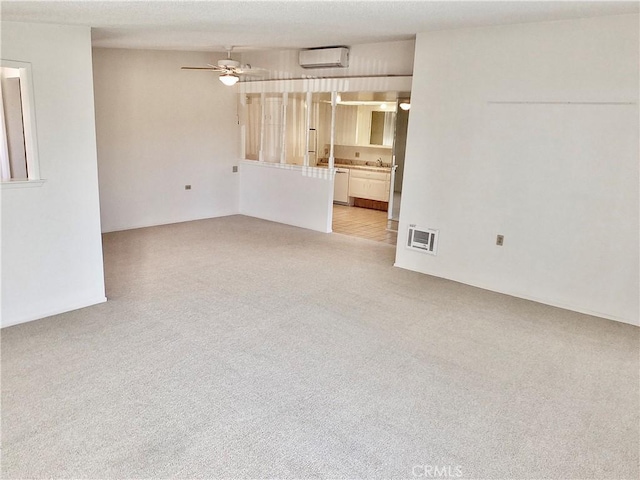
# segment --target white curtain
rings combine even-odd
[[[305,99],[304,94],[290,94],[288,99],[287,114],[286,151],[286,163],[302,165],[304,160],[306,141],[306,137],[305,122],[306,118]]]
[[[278,163],[280,162],[282,146],[282,119],[283,121],[282,108],[283,102],[281,93],[276,95],[270,95],[265,97],[264,121],[264,143],[262,147],[264,161]]]
[[[282,152],[283,108],[283,98],[281,94],[277,94],[265,96],[264,115],[264,138],[261,146],[261,121],[262,107],[260,94],[252,94],[247,96],[245,152],[246,159],[258,160],[261,147],[264,161],[271,162],[280,162]],[[286,109],[285,146],[285,163],[303,165],[306,151],[306,95],[301,93],[289,94]],[[330,104],[324,105],[317,101],[311,103],[310,142],[309,148],[310,165],[315,166],[318,159],[323,157],[325,148],[328,148],[328,143],[330,136]],[[355,111],[350,113],[355,116]]]
[[[358,107],[351,105],[336,105],[335,145],[357,145],[357,131],[356,126],[358,122]]]
[[[392,146],[394,141],[395,133],[395,121],[396,113],[392,112],[386,112],[385,115],[384,120],[383,141],[383,145],[388,146]]]
[[[246,123],[245,146],[245,159],[258,160],[260,145],[261,113],[261,99],[259,94],[255,95],[248,95],[246,105]]]

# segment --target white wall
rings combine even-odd
[[[94,52],[94,79],[96,103],[96,119],[102,224],[104,232],[221,216],[238,213],[238,174],[231,171],[239,156],[239,136],[237,124],[236,90],[223,85],[212,72],[180,70],[180,66],[201,66],[216,62],[219,55],[199,52],[152,51],[96,48]],[[192,185],[192,190],[185,190],[185,185]]]
[[[323,232],[331,232],[334,173],[330,169],[252,161],[242,161],[240,167],[241,180],[240,187],[240,213],[250,216]]]
[[[384,163],[390,164],[392,161],[392,149],[389,147],[364,146],[344,145],[334,145],[334,157],[337,159],[341,159],[365,162],[376,162],[379,158]],[[325,148],[329,148],[328,144]],[[355,156],[357,152],[359,155]]]
[[[405,268],[632,324],[639,324],[638,125],[639,76],[638,71],[638,15],[565,21],[418,34],[417,42],[396,265]],[[434,257],[405,249],[407,225],[411,224],[440,229],[438,255]],[[497,102],[629,102],[633,105],[525,103],[497,104]],[[495,245],[497,233],[506,236],[503,248]]]
[[[105,301],[100,227],[91,56],[90,28],[2,22],[1,35],[2,59],[31,63],[41,177],[47,180],[41,187],[2,188],[1,250],[2,258],[2,326],[11,325]]]

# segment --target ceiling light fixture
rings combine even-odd
[[[232,86],[236,84],[240,78],[236,75],[230,74],[227,74],[219,76],[219,80],[225,85],[228,86]]]
[[[401,109],[406,111],[410,109],[411,106],[410,103],[406,102],[403,102],[399,104],[399,106]]]

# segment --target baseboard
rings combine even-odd
[[[256,214],[241,212],[240,215],[281,224],[314,231],[322,233],[331,233],[331,230],[325,226],[321,227],[313,226],[304,224],[300,222],[298,223],[294,223],[287,219],[277,218],[273,216],[268,215],[260,216]]]
[[[492,288],[478,284],[465,282],[458,279],[435,275],[423,272],[402,266],[396,262],[393,266],[410,271],[443,279],[485,290],[527,300],[546,305],[583,314],[619,322],[638,327],[640,327],[640,325],[629,320],[618,316],[573,306],[559,301],[544,299],[539,298],[518,292],[504,290]]]
[[[107,229],[101,231],[103,234],[137,229],[176,224],[180,223],[184,223],[193,221],[204,220],[229,216],[235,215],[239,215],[241,213],[238,211],[228,213],[224,213],[219,215],[210,216],[198,217],[183,219],[172,221],[164,221],[159,223],[155,222],[148,223],[144,223],[122,226],[111,227]]]
[[[25,317],[3,322],[0,328],[10,327],[16,325],[42,319],[52,316],[95,305],[106,302],[107,298],[104,296],[95,298],[90,300],[82,301],[65,306],[45,311],[39,314],[29,315]]]

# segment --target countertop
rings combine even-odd
[[[382,167],[361,165],[345,164],[335,163],[335,168],[342,168],[362,170],[370,171],[383,172],[389,173],[391,171],[391,167]],[[316,166],[319,168],[328,168],[328,164],[324,163],[320,163]]]

